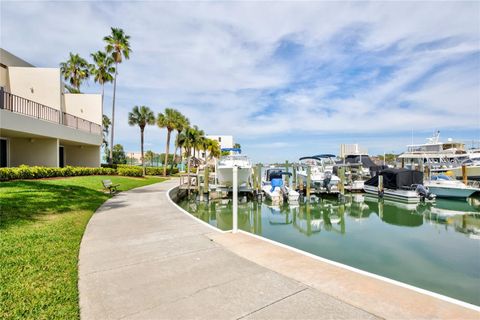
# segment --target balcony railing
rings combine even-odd
[[[19,96],[0,90],[0,109],[6,110],[43,120],[64,125],[73,128],[95,134],[101,134],[102,128],[100,125],[84,119],[41,104]]]

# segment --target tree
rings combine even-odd
[[[175,146],[174,159],[176,159],[177,149],[180,147],[178,141],[181,132],[190,125],[189,119],[180,112],[176,110],[175,110],[177,114],[176,117],[176,124],[175,129],[177,133],[175,141]],[[172,161],[171,166],[171,172],[173,171],[174,161]],[[181,161],[183,161],[183,155],[180,149],[181,157]]]
[[[217,158],[221,156],[221,147],[218,141],[210,139],[207,139],[206,151],[208,151],[210,159],[215,158]]]
[[[91,65],[84,59],[77,54],[69,53],[69,59],[65,62],[60,63],[60,69],[64,80],[69,82],[70,86],[68,85],[65,86],[70,93],[80,93],[80,87],[83,81],[89,77],[90,73]]]
[[[141,135],[141,161],[143,169],[144,176],[146,172],[144,160],[144,130],[147,125],[155,125],[155,116],[153,112],[149,108],[145,106],[134,106],[133,110],[128,115],[128,122],[130,126],[138,125],[140,129]]]
[[[241,149],[241,145],[239,143],[235,143],[233,147],[234,148]]]
[[[116,85],[118,74],[118,64],[122,63],[123,58],[128,59],[132,50],[131,50],[129,41],[130,37],[124,33],[123,29],[119,28],[115,28],[111,27],[111,35],[105,36],[104,40],[106,43],[106,52],[111,55],[115,64],[114,82],[113,93],[112,112],[111,127],[111,146],[114,142],[114,134],[115,112]]]
[[[170,143],[171,132],[175,129],[178,122],[178,114],[179,112],[174,109],[170,108],[166,108],[164,113],[158,113],[157,123],[158,127],[162,128],[166,128],[167,132],[166,153],[165,161],[163,171],[163,176],[166,176],[168,163],[168,159]]]
[[[155,153],[153,151],[149,150],[145,152],[145,161],[149,162],[151,167],[152,165],[153,167],[153,160],[155,157]]]
[[[104,93],[104,89],[105,83],[112,82],[113,80],[113,75],[115,72],[115,67],[113,67],[114,59],[106,53],[102,51],[97,51],[96,53],[92,53],[91,56],[95,63],[91,65],[90,69],[90,73],[93,77],[95,82],[100,84],[102,88],[102,113],[103,111]]]
[[[116,144],[112,149],[112,157],[113,155],[112,162],[114,164],[126,164],[127,162],[126,156],[122,145],[120,144]]]

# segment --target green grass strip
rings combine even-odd
[[[45,180],[28,180],[4,182],[0,183],[0,319],[79,319],[78,290],[78,258],[80,243],[87,224],[95,210],[111,196],[102,191],[101,179],[110,179],[114,183],[119,183],[121,191],[163,181],[164,179],[155,177],[139,178],[112,176],[83,176]]]

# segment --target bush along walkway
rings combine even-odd
[[[84,176],[44,180],[12,181],[0,183],[0,319],[79,319],[78,292],[77,286],[78,276],[77,270],[79,247],[86,226],[94,211],[111,196],[103,191],[102,180],[109,179],[114,183],[120,183],[119,191],[123,191],[142,186],[163,181],[164,179],[151,177],[139,178],[112,176]]]

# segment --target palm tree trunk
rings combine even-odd
[[[116,86],[116,81],[118,73],[118,64],[116,61],[115,66],[115,72],[114,83],[113,94],[112,113],[111,126],[111,130],[110,135],[111,133],[110,142],[110,164],[114,163],[113,162],[113,151],[114,135],[114,131],[115,111],[115,106]]]
[[[170,140],[171,131],[167,129],[167,141],[166,148],[165,161],[163,173],[163,176],[166,176],[168,163],[169,148]]]
[[[173,172],[173,168],[176,158],[176,156],[178,148],[178,137],[180,132],[177,131],[175,146],[175,149],[173,159],[171,166],[170,172],[172,173]]]
[[[144,163],[144,128],[141,128],[141,159],[143,171],[143,175],[147,174],[146,173],[146,171]]]

